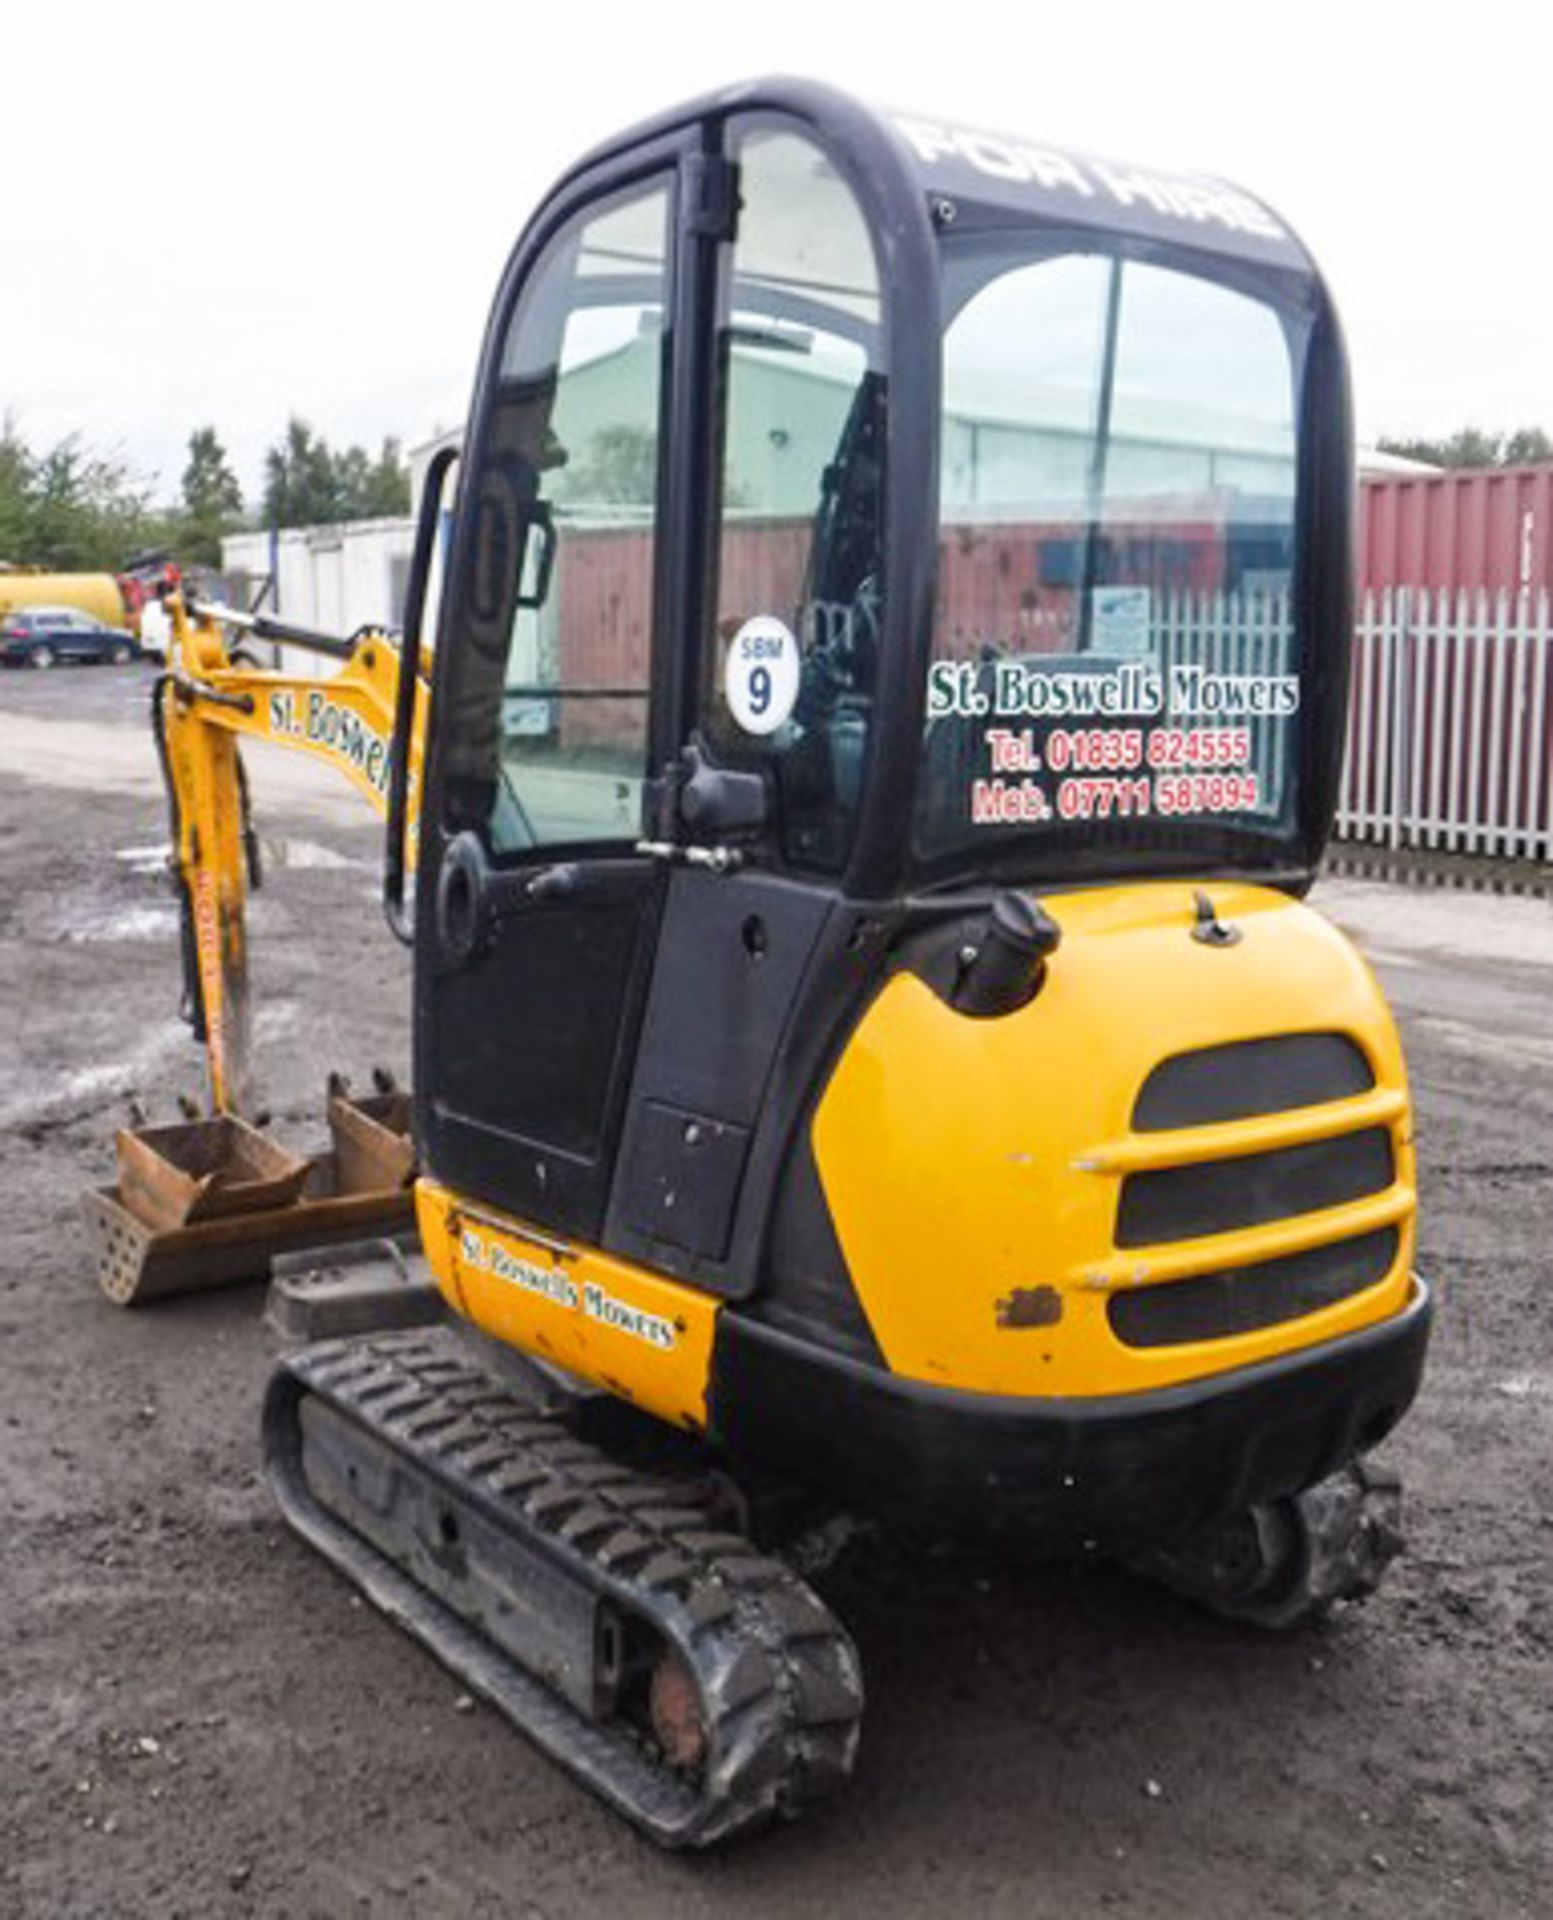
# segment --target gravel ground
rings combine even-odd
[[[8,1226],[0,1264],[0,1689],[0,1912],[32,1915],[315,1914],[955,1913],[1171,1916],[1542,1913],[1553,1874],[1553,1180],[1553,909],[1546,904],[1332,882],[1318,897],[1370,950],[1402,1020],[1418,1094],[1425,1207],[1421,1264],[1445,1289],[1431,1370],[1419,1407],[1385,1451],[1410,1486],[1410,1549],[1379,1598],[1315,1633],[1280,1641],[1229,1628],[1104,1567],[909,1566],[881,1555],[854,1568],[830,1593],[860,1643],[871,1694],[858,1781],[834,1811],[718,1858],[663,1858],[589,1800],[376,1615],[277,1523],[257,1474],[256,1418],[270,1347],[252,1288],[123,1314],[97,1294],[76,1212],[78,1189],[111,1178],[112,1134],[138,1092],[159,1118],[201,1083],[199,1054],[176,1021],[175,924],[154,855],[165,829],[142,711],[150,675],[132,668],[0,678],[0,1145]],[[279,861],[253,916],[262,1088],[283,1139],[312,1144],[327,1067],[406,1066],[408,973],[374,906],[379,835],[344,788],[256,765],[256,802]]]

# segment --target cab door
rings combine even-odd
[[[465,453],[439,632],[417,902],[416,1027],[418,1122],[429,1171],[459,1191],[566,1235],[598,1235],[660,917],[663,869],[640,852],[677,672],[666,654],[666,525],[674,464],[670,371],[676,304],[680,154],[672,149],[621,164],[568,195],[520,251],[492,323]]]

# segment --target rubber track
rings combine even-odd
[[[1249,1518],[1260,1542],[1272,1537],[1261,1584],[1248,1591],[1221,1588],[1213,1579],[1213,1540],[1159,1548],[1133,1561],[1135,1569],[1225,1618],[1275,1631],[1292,1631],[1326,1616],[1338,1603],[1364,1601],[1378,1590],[1389,1564],[1403,1549],[1401,1481],[1396,1474],[1360,1457],[1302,1493],[1255,1510]]]
[[[272,1380],[265,1406],[265,1454],[269,1481],[287,1520],[389,1614],[556,1760],[662,1845],[703,1847],[792,1814],[845,1784],[855,1756],[862,1705],[861,1669],[849,1636],[796,1573],[719,1526],[700,1495],[622,1464],[524,1404],[472,1360],[454,1332],[437,1328],[323,1343],[285,1357]],[[646,1620],[680,1655],[696,1679],[706,1723],[707,1757],[693,1778],[672,1772],[628,1724],[590,1720],[320,1502],[303,1475],[301,1406],[313,1395],[370,1432],[414,1472],[537,1550],[622,1610]]]

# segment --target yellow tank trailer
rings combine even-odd
[[[118,580],[108,573],[75,573],[0,570],[0,620],[15,610],[37,606],[66,606],[78,609],[105,625],[138,630],[138,622],[128,613]]]

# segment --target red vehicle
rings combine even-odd
[[[133,556],[116,578],[129,621],[138,628],[140,615],[146,604],[165,592],[182,589],[183,569],[164,552],[154,551]]]

